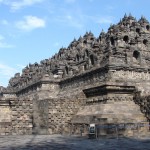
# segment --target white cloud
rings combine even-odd
[[[92,21],[96,23],[103,24],[108,24],[113,23],[114,17],[110,16],[90,16],[86,15],[83,17],[90,21]]]
[[[66,3],[73,3],[77,0],[65,0]]]
[[[65,15],[63,16],[59,16],[55,18],[55,20],[64,24],[68,26],[74,27],[77,28],[82,28],[83,26],[83,25],[79,18],[77,19],[74,17],[70,15]]]
[[[5,42],[5,37],[1,35],[0,36],[0,48],[11,48],[15,46],[13,45],[9,44]]]
[[[6,0],[0,0],[0,3],[2,3]]]
[[[5,42],[0,41],[0,48],[13,48],[15,46],[10,44],[9,44]]]
[[[12,0],[0,0],[0,3],[6,5],[8,5],[10,7],[12,11],[15,11],[27,6],[31,6],[37,3],[40,3],[44,1],[45,0],[14,0],[16,1]]]
[[[107,12],[111,12],[116,8],[114,6],[108,5],[105,7],[105,9]]]
[[[7,65],[0,63],[0,72],[1,76],[9,77],[9,78],[13,76],[14,76],[14,75],[17,71],[17,70]]]
[[[97,23],[104,24],[109,24],[113,22],[112,18],[108,18],[110,17],[106,18],[99,18],[97,21]]]
[[[8,25],[9,24],[8,21],[4,19],[5,20],[1,20],[1,24],[4,25]]]
[[[78,15],[69,13],[67,12],[66,14],[59,16],[58,16],[53,20],[59,22],[63,25],[68,26],[69,26],[81,29],[83,29],[83,26],[84,28],[87,24],[92,22],[98,24],[110,24],[114,22],[114,17],[112,16],[104,16],[96,15],[98,16],[94,15],[96,16],[92,15],[87,15],[83,14],[80,12],[78,12]]]
[[[54,47],[59,47],[60,45],[60,43],[59,42],[55,42],[54,45]]]
[[[23,18],[25,19],[17,22],[16,21],[16,26],[17,28],[25,31],[29,31],[33,30],[37,28],[41,28],[45,27],[46,24],[44,19],[39,18],[35,16],[26,16]]]
[[[26,67],[25,65],[17,64],[16,67],[17,65],[18,69],[22,69],[21,70]]]
[[[4,63],[0,63],[0,86],[2,86],[6,87],[8,84],[8,82],[10,79],[12,77],[18,72],[20,71],[17,71],[21,69],[18,69],[18,70],[5,64]]]
[[[89,0],[89,2],[93,2],[95,0]]]
[[[0,35],[0,41],[5,39],[4,36]]]
[[[34,4],[42,2],[44,0],[23,0],[19,2],[12,2],[11,5],[11,9],[13,10],[17,10],[22,8],[22,7],[34,5]]]

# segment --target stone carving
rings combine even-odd
[[[116,71],[112,73],[112,77],[118,79],[118,78],[123,79],[128,79],[137,80],[135,79],[144,80],[150,80],[150,73],[146,72],[148,73],[142,72],[129,71],[125,71],[121,70],[122,71]]]

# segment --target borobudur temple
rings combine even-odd
[[[72,133],[76,134],[80,133],[82,127],[83,133],[87,133],[89,124],[93,123],[99,125],[128,125],[128,128],[122,128],[118,129],[119,134],[126,136],[133,136],[137,134],[146,134],[149,132],[150,112],[150,28],[150,24],[146,18],[142,17],[138,21],[131,15],[125,15],[117,25],[111,25],[107,32],[102,31],[97,39],[91,32],[86,32],[84,36],[74,39],[67,48],[61,48],[57,54],[50,58],[43,60],[39,63],[29,64],[23,69],[21,74],[17,73],[10,79],[7,87],[0,87],[0,135],[41,134],[68,134]],[[99,135],[107,135],[115,133],[110,127],[99,131]],[[129,126],[134,125],[134,129]]]

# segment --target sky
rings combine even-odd
[[[0,0],[0,86],[7,86],[10,78],[14,76],[14,74],[18,72],[22,73],[22,69],[30,63],[32,64],[36,62],[40,63],[41,60],[50,58],[56,53],[58,52],[61,47],[67,47],[74,38],[78,39],[80,35],[82,36],[87,32],[91,31],[97,38],[102,30],[103,29],[106,33],[111,24],[117,24],[126,12],[127,16],[130,13],[139,20],[142,15],[146,17],[150,22],[150,10],[149,8],[150,4],[150,0]]]

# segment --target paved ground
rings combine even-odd
[[[22,136],[0,136],[0,150],[150,150],[150,138],[138,139],[123,138],[115,139],[117,138],[109,139],[90,139],[83,137],[68,136],[54,135],[26,135]]]

